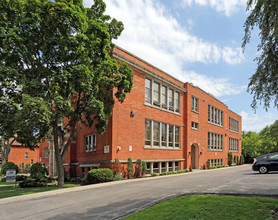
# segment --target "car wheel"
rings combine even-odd
[[[259,168],[259,172],[262,174],[266,174],[268,172],[268,168],[266,166],[262,166]]]

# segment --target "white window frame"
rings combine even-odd
[[[96,134],[89,134],[91,135],[86,135],[84,138],[84,150],[85,152],[89,152],[96,151]]]

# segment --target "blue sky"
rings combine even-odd
[[[113,42],[118,45],[177,78],[184,82],[190,82],[208,92],[212,94],[217,98],[222,101],[233,111],[242,116],[242,129],[246,131],[259,131],[264,127],[273,123],[278,117],[277,109],[271,108],[266,112],[261,104],[259,105],[255,115],[250,105],[252,101],[252,95],[246,91],[249,79],[256,70],[256,62],[253,61],[257,53],[257,44],[259,43],[258,30],[254,30],[251,42],[248,44],[244,53],[242,53],[241,46],[244,33],[243,24],[248,14],[245,12],[246,6],[245,0],[131,0],[106,0],[107,10],[107,14],[123,22],[126,27],[119,39]],[[84,4],[87,8],[92,4],[93,0],[84,0]]]

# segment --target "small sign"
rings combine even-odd
[[[105,145],[104,148],[104,153],[109,153],[109,145]]]
[[[16,182],[16,170],[14,169],[7,169],[6,172],[6,182]]]
[[[129,151],[132,151],[132,146],[130,144],[129,149]]]

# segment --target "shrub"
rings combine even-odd
[[[146,173],[147,167],[147,163],[144,161],[142,161],[142,176],[144,177]]]
[[[189,172],[189,169],[187,168],[186,167],[185,172]]]
[[[160,175],[168,175],[170,173],[166,172],[161,172]]]
[[[113,171],[113,175],[120,174],[122,169],[122,167],[120,161],[117,159],[115,159],[112,170]]]
[[[1,182],[6,182],[6,177],[2,177],[4,178],[1,178]]]
[[[155,172],[150,175],[152,176],[158,176],[159,174]]]
[[[210,169],[211,165],[211,164],[210,160],[207,160],[207,169]]]
[[[16,177],[16,181],[22,181],[26,179],[27,177],[28,176],[21,175],[17,175]]]
[[[31,177],[34,178],[38,178],[45,177],[47,174],[47,169],[43,165],[39,163],[36,163],[32,165],[30,171]]]
[[[128,163],[127,161],[128,165],[127,170],[127,175],[129,179],[132,177],[134,172],[133,163],[131,159],[132,158],[128,158]]]
[[[228,155],[228,165],[231,166],[233,162],[233,157],[232,152],[229,152]]]
[[[141,159],[137,159],[135,169],[135,175],[134,173],[135,178],[140,178],[142,174],[142,163]]]
[[[11,162],[5,162],[2,167],[1,173],[4,175],[6,175],[6,170],[9,169],[15,169],[17,174],[19,172],[19,168],[15,163]]]
[[[111,169],[107,168],[104,168],[100,169],[95,169],[91,170],[88,172],[87,181],[90,183],[97,183],[108,182],[113,180],[113,173]]]
[[[36,187],[42,187],[47,186],[48,181],[47,178],[43,178],[37,179],[39,178],[33,178],[29,177],[27,178],[21,182],[20,181],[19,185],[21,188]]]
[[[119,181],[117,180],[122,180],[122,175],[119,173],[118,173],[114,175],[114,180]]]
[[[244,164],[245,160],[244,162],[244,156],[242,154],[240,157],[240,165]]]
[[[26,173],[30,173],[31,169],[31,164],[29,163],[25,165],[25,171]]]
[[[186,169],[181,169],[183,170],[178,170],[177,173],[183,173],[187,172]]]

